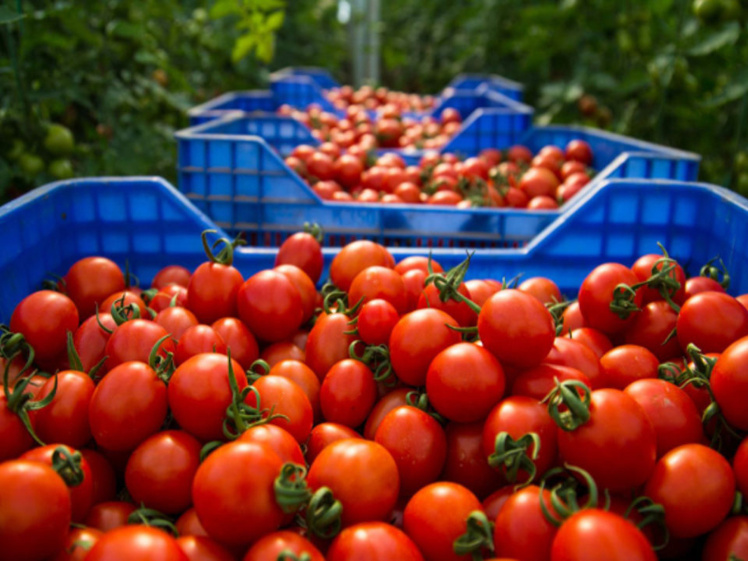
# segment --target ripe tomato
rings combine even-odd
[[[220,354],[226,354],[227,350],[227,346],[221,337],[211,326],[200,324],[185,330],[176,345],[174,356],[175,365],[180,365],[193,356],[202,353],[212,352]]]
[[[553,540],[550,557],[551,561],[558,561],[570,559],[582,561],[590,561],[601,558],[618,561],[656,561],[657,557],[651,545],[640,529],[622,516],[596,508],[591,508],[578,511],[564,521]]]
[[[711,387],[714,398],[719,406],[722,413],[731,425],[740,430],[748,430],[748,415],[743,398],[748,387],[748,374],[745,367],[748,350],[748,336],[739,339],[726,348],[717,361],[711,375]]]
[[[286,430],[276,425],[268,424],[252,426],[238,437],[237,441],[254,442],[270,447],[281,459],[284,463],[291,462],[301,466],[305,464],[303,453],[299,444],[292,434]]]
[[[360,523],[344,529],[332,542],[326,556],[327,561],[348,561],[352,559],[363,561],[388,561],[397,559],[399,561],[424,561],[424,558],[415,544],[405,533],[390,524],[375,521]]]
[[[448,314],[456,320],[463,327],[468,327],[476,324],[477,316],[475,311],[464,302],[460,302],[451,299],[443,302],[440,297],[439,290],[434,284],[430,284],[424,288],[419,297],[417,305],[418,309],[429,308],[440,310]],[[471,299],[471,296],[467,287],[464,282],[460,284],[457,290],[464,298]]]
[[[658,300],[649,303],[638,312],[632,325],[624,334],[625,342],[629,344],[638,345],[646,348],[657,357],[660,362],[677,357],[683,353],[677,337],[670,337],[671,333],[676,329],[678,315],[666,301]]]
[[[168,408],[167,387],[151,367],[142,362],[130,361],[121,364],[108,372],[96,388],[91,398],[89,409],[89,421],[93,437],[100,446],[113,451],[125,451],[132,450],[148,437],[158,431],[166,418]]]
[[[482,511],[482,505],[475,495],[463,486],[448,482],[438,482],[425,486],[413,495],[406,505],[403,515],[403,530],[414,542],[427,560],[458,561],[466,557],[453,552],[453,542],[467,531],[467,519],[473,511]]]
[[[558,303],[563,300],[560,290],[553,280],[543,277],[532,277],[523,281],[517,288],[521,291],[533,295],[545,305],[549,304]]]
[[[389,267],[371,266],[358,273],[351,283],[348,293],[349,303],[352,305],[360,302],[365,303],[375,299],[382,299],[392,304],[398,314],[405,313],[407,306],[407,295],[403,281],[400,274]]]
[[[591,382],[582,372],[575,368],[565,366],[542,363],[540,365],[522,372],[515,378],[511,390],[511,395],[531,397],[539,401],[545,398],[548,394],[555,386],[555,378],[559,381],[570,380],[577,380],[583,382],[587,387],[591,387]]]
[[[178,265],[169,265],[159,270],[154,277],[151,283],[151,288],[161,289],[170,284],[176,284],[180,286],[187,287],[192,273],[185,267]]]
[[[79,450],[88,463],[91,471],[93,491],[93,504],[96,505],[102,502],[114,500],[117,490],[116,475],[114,469],[111,464],[103,455],[96,451],[86,448]]]
[[[71,520],[71,500],[69,490],[61,477],[50,467],[39,462],[20,460],[13,460],[0,463],[0,541],[4,558],[22,561],[39,561],[60,551],[65,543]]]
[[[188,557],[181,549],[174,538],[164,531],[156,528],[142,525],[128,525],[110,531],[101,536],[91,549],[86,557],[86,561],[129,561],[133,559],[147,559],[157,561],[189,561]]]
[[[44,384],[36,400],[42,401],[57,387],[55,395],[48,405],[34,412],[34,423],[35,431],[42,441],[62,443],[74,448],[81,448],[91,440],[91,433],[88,412],[90,403],[95,389],[93,380],[84,373],[68,370],[57,374],[56,378],[51,378]]]
[[[368,345],[382,345],[388,342],[392,331],[400,317],[400,313],[391,303],[383,299],[378,298],[368,301],[361,306],[356,325],[360,338]]]
[[[621,345],[612,349],[600,358],[601,382],[601,387],[617,388],[622,390],[635,381],[645,379],[656,379],[658,375],[659,359],[644,347],[633,345]]]
[[[354,438],[361,438],[361,435],[354,430],[346,426],[336,423],[325,422],[315,425],[313,428],[306,446],[306,459],[308,464],[313,463],[315,459],[324,448],[333,442],[340,440]],[[368,439],[373,440],[373,437]]]
[[[514,145],[508,149],[506,154],[506,158],[512,162],[524,162],[529,164],[533,157],[533,155],[530,149],[524,146],[520,145]]]
[[[408,405],[395,408],[383,418],[375,434],[375,441],[386,448],[397,464],[400,481],[400,495],[407,498],[426,485],[435,481],[441,472],[446,458],[447,446],[444,430],[434,418],[424,411]]]
[[[94,528],[71,528],[64,545],[61,551],[49,559],[49,561],[84,561],[90,549],[104,533]]]
[[[448,423],[445,428],[447,443],[447,455],[439,480],[447,481],[459,484],[467,488],[479,498],[485,498],[503,483],[498,473],[493,470],[488,463],[482,447],[483,431],[483,422],[479,421],[472,423]]]
[[[363,424],[377,399],[377,388],[373,373],[367,365],[357,360],[345,359],[334,364],[324,377],[320,390],[320,403],[323,416],[327,421],[338,423],[353,428]]]
[[[734,298],[726,293],[714,292],[703,292],[690,297],[682,306],[676,323],[677,335],[681,348],[686,349],[689,343],[694,343],[703,353],[714,352],[722,352],[732,343],[748,334],[748,311]]]
[[[341,519],[344,527],[361,522],[384,520],[388,518],[397,500],[400,486],[397,465],[389,452],[381,444],[361,439],[343,439],[331,443],[319,453],[310,467],[307,478],[308,485],[314,491],[324,486],[329,487],[336,499],[340,501],[343,507]]]
[[[709,534],[703,548],[702,557],[703,561],[719,561],[732,558],[735,559],[743,559],[748,557],[748,516],[742,515],[727,518],[716,528]]]
[[[240,272],[230,265],[211,262],[206,262],[197,267],[190,279],[187,289],[187,306],[194,314],[201,323],[209,324],[223,317],[237,317],[237,294],[244,280]]]
[[[211,538],[204,536],[187,536],[181,535],[175,539],[179,547],[190,561],[235,561],[235,556],[227,549]]]
[[[541,507],[541,499],[551,513],[550,493],[546,488],[541,492],[540,488],[535,485],[530,485],[510,495],[501,506],[495,519],[494,536],[495,554],[499,557],[514,557],[534,561],[541,561],[549,559],[552,542],[557,532],[556,527],[547,520],[543,514]]]
[[[312,234],[304,232],[299,232],[288,237],[280,246],[276,255],[275,266],[286,264],[294,265],[305,271],[314,284],[318,282],[322,272],[324,261],[321,248],[320,243]]]
[[[169,332],[173,339],[178,342],[185,331],[192,327],[199,325],[198,321],[194,314],[186,308],[179,306],[167,307],[159,311],[153,321],[164,328],[168,334]]]
[[[426,390],[430,402],[436,411],[450,420],[460,422],[473,422],[483,419],[504,395],[505,385],[505,377],[500,363],[488,350],[471,343],[457,343],[445,349],[435,356],[428,369],[426,379]],[[470,372],[470,376],[465,376],[465,371]]]
[[[685,287],[685,298],[686,300],[697,294],[704,292],[719,292],[724,293],[726,292],[719,282],[709,277],[695,276],[686,280]]]
[[[226,317],[215,321],[212,325],[213,329],[218,333],[225,343],[227,348],[231,353],[232,359],[236,360],[246,371],[259,356],[259,348],[256,340],[249,329],[237,318]]]
[[[253,386],[259,394],[258,400],[254,392],[249,393],[244,401],[250,406],[259,408],[263,410],[263,418],[267,418],[271,413],[286,416],[273,418],[269,422],[286,430],[300,443],[305,442],[311,430],[313,422],[313,413],[311,403],[301,387],[292,380],[283,376],[266,375],[255,381]]]
[[[567,144],[564,151],[564,155],[567,160],[578,161],[588,166],[591,166],[593,161],[593,152],[590,146],[586,141],[579,139],[574,139]]]
[[[562,317],[562,328],[561,335],[566,335],[571,331],[585,326],[584,318],[579,307],[579,301],[574,301],[564,309]]]
[[[610,307],[615,287],[620,284],[631,286],[639,282],[636,274],[630,269],[618,263],[605,263],[592,270],[584,280],[580,288],[578,298],[581,311],[585,321],[585,325],[598,329],[608,335],[613,335],[621,332],[628,328],[634,320],[633,314],[624,320],[611,311]],[[633,302],[638,308],[641,304],[642,294],[637,290]]]
[[[100,303],[100,309],[105,312],[110,312],[113,306],[117,308],[121,308],[135,306],[144,317],[146,314],[146,304],[140,296],[140,295],[131,289],[128,290],[118,291],[108,296],[104,301]]]
[[[33,293],[22,300],[15,308],[11,316],[10,325],[10,330],[15,333],[21,333],[34,350],[36,361],[45,364],[53,364],[65,353],[67,342],[67,332],[74,333],[78,327],[79,321],[79,313],[73,300],[66,295],[49,290],[41,290]]]
[[[170,430],[157,433],[145,440],[133,451],[128,460],[125,475],[125,483],[128,491],[135,502],[167,514],[180,514],[192,505],[191,491],[192,481],[200,462],[200,443],[188,433],[178,430]]]
[[[748,439],[744,438],[738,447],[732,461],[733,469],[736,479],[736,484],[739,491],[745,495],[748,490]]]
[[[554,364],[575,368],[583,373],[590,381],[592,389],[596,389],[605,385],[602,376],[600,361],[594,351],[582,343],[566,336],[555,338],[553,346],[551,350],[543,361],[543,363]]]
[[[194,506],[185,511],[177,520],[175,525],[180,536],[199,536],[208,537],[207,533],[200,522],[195,511]]]
[[[607,336],[598,330],[587,327],[579,327],[571,330],[568,336],[572,339],[581,342],[591,348],[599,358],[607,352],[613,348],[613,344]]]
[[[588,471],[602,490],[606,488],[612,491],[626,491],[643,484],[649,477],[655,465],[657,444],[655,431],[643,408],[630,396],[619,390],[605,388],[591,392],[590,417],[585,423],[571,431],[563,430],[559,427],[557,434],[560,457],[566,462]]]
[[[128,517],[136,510],[136,506],[132,503],[119,501],[106,501],[94,505],[91,509],[85,521],[85,525],[99,530],[106,533],[116,528],[124,526],[128,524]]]
[[[291,555],[295,556],[299,559],[304,559],[308,561],[325,561],[323,554],[308,540],[302,536],[292,531],[284,530],[271,533],[263,537],[253,544],[243,557],[242,561],[276,561],[284,556],[279,555],[283,552],[287,558]]]
[[[229,380],[229,362],[226,356],[213,353],[205,353],[194,356],[178,367],[173,374],[168,385],[168,402],[173,416],[181,428],[201,441],[224,440],[223,426],[227,408],[232,402],[232,395]],[[247,380],[240,365],[231,358],[233,372],[240,392],[247,385]]]
[[[478,318],[478,331],[484,347],[492,353],[502,362],[525,368],[537,365],[544,359],[552,348],[555,337],[555,329],[551,314],[539,300],[533,296],[515,289],[506,289],[498,292],[489,298],[482,308]]]
[[[364,166],[360,159],[352,155],[346,154],[342,154],[334,163],[335,179],[344,187],[349,188],[357,185],[360,181],[361,175],[364,170]]]
[[[312,407],[313,417],[316,423],[321,418],[320,399],[320,382],[316,375],[304,362],[292,359],[280,361],[271,367],[268,375],[280,376],[288,379],[294,382],[303,390],[309,401]]]
[[[553,171],[544,167],[532,167],[520,178],[519,187],[530,199],[541,196],[555,197],[556,190],[559,185],[559,179]]]
[[[380,266],[394,268],[394,260],[387,249],[383,246],[374,242],[366,240],[359,240],[350,243],[343,247],[332,260],[330,267],[330,276],[335,286],[346,292],[350,289],[351,284],[358,273],[371,266]]]
[[[656,272],[660,272],[663,267],[663,263],[657,264],[657,262],[663,258],[663,255],[655,254],[647,254],[638,258],[631,268],[634,272],[639,280],[643,282],[650,278]],[[681,266],[677,263],[673,263],[674,268],[669,276],[680,284],[680,288],[671,297],[676,304],[681,305],[686,299],[685,287],[686,279],[685,273]],[[647,286],[645,286],[640,289],[642,293],[642,303],[646,304],[663,298],[659,291]]]
[[[644,488],[644,493],[656,503],[662,504],[665,509],[665,524],[672,535],[676,537],[691,537],[703,534],[716,528],[729,513],[735,493],[735,478],[729,462],[717,452],[701,444],[685,444],[671,450],[658,461]],[[693,485],[693,481],[699,481],[699,485]]]
[[[290,337],[301,326],[304,312],[300,293],[296,286],[283,274],[274,270],[266,270],[255,274],[246,281],[240,288],[237,294],[237,301],[239,316],[243,322],[255,336],[262,340],[272,342],[281,341]]]
[[[334,364],[349,357],[349,348],[355,339],[351,333],[350,319],[347,315],[340,313],[333,313],[320,316],[309,333],[306,348],[306,364],[314,371],[321,382]]]
[[[158,355],[164,357],[169,353],[174,353],[175,349],[174,341],[166,330],[158,324],[150,320],[142,319],[132,319],[118,326],[109,338],[104,351],[108,357],[105,364],[106,368],[111,371],[117,366],[130,361],[136,361],[148,363],[150,355],[154,347],[160,340],[164,339],[160,344]]]
[[[198,468],[193,481],[192,494],[195,510],[201,523],[211,537],[228,545],[242,545],[251,543],[266,534],[279,529],[285,515],[276,501],[273,485],[275,479],[279,474],[283,463],[279,456],[266,445],[242,441],[225,444],[209,455]]]
[[[85,319],[94,314],[97,302],[99,305],[110,295],[125,288],[125,278],[119,266],[111,260],[104,257],[93,256],[81,259],[72,265],[65,276],[65,283],[66,291],[77,307],[81,319]],[[109,310],[102,309],[101,311],[108,312]]]

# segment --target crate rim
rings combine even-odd
[[[465,72],[466,73],[460,73],[453,77],[444,89],[446,89],[455,86],[450,85],[460,79],[470,78],[475,79],[479,78],[484,79],[484,81],[492,80],[517,90],[522,91],[526,89],[525,85],[519,82],[494,73]]]

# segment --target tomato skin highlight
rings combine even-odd
[[[86,556],[86,561],[126,561],[134,559],[145,559],[157,561],[189,561],[188,557],[179,546],[175,538],[162,530],[142,525],[127,525],[113,530],[102,535]]]
[[[388,524],[381,522],[364,522],[344,529],[333,541],[327,553],[326,561],[347,561],[354,559],[361,561],[389,561],[397,559],[399,561],[424,561],[424,558],[413,541],[402,531]]]

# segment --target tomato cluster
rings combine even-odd
[[[707,560],[748,557],[748,519],[736,497],[748,490],[748,418],[744,404],[748,389],[748,298],[727,295],[713,264],[691,279],[670,257],[648,253],[632,264],[604,263],[590,272],[573,301],[566,301],[554,281],[539,276],[512,283],[466,278],[470,260],[447,272],[435,260],[414,256],[397,262],[384,246],[364,240],[342,247],[329,266],[330,281],[317,290],[323,267],[322,250],[313,235],[299,232],[282,244],[274,267],[245,278],[232,264],[232,242],[204,243],[211,258],[192,271],[175,264],[161,269],[147,290],[128,285],[129,277],[111,260],[98,256],[78,260],[53,287],[32,293],[19,303],[0,339],[4,377],[0,405],[0,558],[19,560],[311,560],[612,559],[674,559],[696,550]]]
[[[362,148],[354,146],[345,151],[335,142],[324,142],[320,146],[298,145],[285,160],[286,164],[299,174],[323,200],[343,202],[446,205],[461,208],[484,207],[501,207],[554,210],[575,195],[590,181],[594,155],[588,143],[578,139],[570,141],[564,149],[551,145],[545,146],[534,155],[526,146],[515,145],[503,152],[497,149],[484,149],[478,156],[461,160],[454,154],[427,153],[421,157],[418,165],[407,165],[401,155],[391,152],[376,156]]]
[[[351,106],[360,106],[367,110],[377,110],[384,106],[392,106],[403,112],[422,112],[433,108],[436,102],[435,97],[428,95],[421,95],[396,91],[383,87],[374,88],[366,84],[355,90],[351,86],[345,85],[338,88],[331,88],[325,92],[325,97],[333,104],[336,109],[344,110]]]

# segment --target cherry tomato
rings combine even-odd
[[[348,561],[352,559],[363,561],[388,561],[397,559],[399,561],[423,561],[424,558],[415,544],[406,534],[397,528],[387,523],[375,521],[360,523],[344,529],[332,542],[326,556],[327,561]]]
[[[324,262],[320,242],[311,234],[303,232],[299,232],[288,237],[281,245],[278,250],[275,261],[275,266],[286,264],[294,265],[302,269],[314,283],[318,282],[322,272]]]
[[[555,364],[575,368],[583,373],[589,379],[592,389],[596,389],[604,385],[604,381],[600,361],[594,351],[586,345],[567,336],[562,337],[556,337],[552,348],[542,363]]]
[[[283,462],[291,462],[301,466],[305,464],[303,453],[299,444],[292,434],[286,430],[276,425],[268,424],[252,426],[238,437],[237,441],[252,442],[262,444],[269,447],[280,457]]]
[[[586,141],[579,139],[574,139],[567,144],[564,151],[564,155],[566,159],[580,162],[588,166],[592,165],[593,159],[593,152],[590,146]]]
[[[314,371],[321,382],[334,364],[349,357],[349,348],[355,339],[351,333],[350,319],[347,315],[340,313],[319,316],[307,339],[306,354],[306,364]]]
[[[279,341],[289,338],[301,325],[303,318],[302,300],[299,291],[294,284],[287,276],[274,270],[266,270],[255,274],[246,281],[240,288],[237,294],[237,301],[239,316],[243,322],[255,336],[262,340],[272,342]]]
[[[106,501],[94,505],[89,512],[85,521],[85,525],[99,530],[105,533],[116,528],[127,525],[129,516],[136,510],[136,506],[132,503],[120,501]]]
[[[249,393],[245,401],[248,405],[262,409],[264,418],[268,417],[271,413],[283,416],[272,418],[269,422],[286,430],[300,443],[305,442],[311,430],[313,422],[313,413],[311,403],[301,387],[292,380],[283,376],[267,375],[260,378],[252,385],[259,395],[259,399],[254,392]]]
[[[94,528],[71,528],[62,550],[48,560],[51,561],[84,561],[90,549],[104,533]]]
[[[108,370],[112,370],[117,366],[129,361],[136,361],[147,363],[154,347],[162,338],[158,352],[158,356],[165,357],[167,353],[175,353],[175,343],[166,330],[155,322],[144,319],[132,319],[118,326],[107,341],[105,353],[108,357],[105,365]]]
[[[174,357],[175,364],[179,366],[191,357],[201,353],[206,353],[211,352],[221,354],[226,354],[227,350],[227,346],[221,337],[211,326],[199,324],[185,330],[177,342]]]
[[[703,352],[722,352],[733,342],[748,334],[748,311],[734,298],[728,294],[717,292],[703,292],[690,297],[682,306],[676,323],[677,335],[681,348],[686,349],[689,344],[694,344]]]
[[[101,303],[110,295],[125,288],[125,278],[119,266],[111,260],[104,257],[92,256],[78,260],[72,265],[65,276],[65,288],[67,293],[76,305],[81,319],[85,319],[94,314],[96,310],[96,305]],[[100,311],[109,312],[103,309]]]
[[[312,407],[313,417],[316,423],[321,418],[320,397],[320,382],[315,373],[304,362],[292,359],[280,361],[271,367],[268,375],[280,376],[288,379],[294,382],[302,389],[309,400]]]
[[[179,546],[174,538],[164,531],[156,528],[142,525],[128,525],[110,531],[101,536],[88,553],[85,561],[130,561],[134,559],[147,559],[157,561],[189,561],[188,557]]]
[[[179,547],[187,557],[189,561],[234,561],[235,557],[230,551],[211,538],[203,536],[185,536],[181,535],[175,539]]]
[[[539,401],[545,398],[556,385],[555,378],[559,381],[570,380],[577,380],[583,382],[587,387],[591,387],[591,382],[583,373],[576,368],[543,363],[535,367],[524,371],[516,377],[512,386],[511,395],[531,397]]]
[[[613,296],[614,289],[620,284],[631,286],[639,282],[636,274],[629,268],[617,263],[605,263],[592,270],[584,280],[580,288],[578,297],[580,308],[587,326],[595,328],[608,335],[613,335],[621,332],[628,328],[634,320],[633,314],[624,320],[611,311],[610,306]],[[641,292],[637,290],[633,302],[637,307],[641,307],[642,297]]]
[[[625,342],[629,344],[638,345],[646,348],[657,357],[660,363],[679,356],[683,353],[677,336],[671,336],[676,328],[678,315],[665,300],[658,300],[649,303],[638,312],[632,325],[624,334]]]
[[[231,265],[225,265],[218,263],[206,262],[197,267],[190,279],[187,289],[187,306],[194,314],[201,323],[209,324],[223,317],[236,317],[238,312],[237,307],[237,295],[244,280],[240,272]]]
[[[358,273],[370,266],[380,266],[394,268],[394,260],[384,246],[368,240],[359,240],[348,244],[341,249],[334,258],[330,266],[330,276],[335,286],[346,292],[350,289],[351,284]]]
[[[263,537],[253,544],[243,557],[242,561],[276,561],[280,556],[281,552],[286,552],[286,556],[290,554],[301,558],[304,553],[306,555],[302,558],[310,561],[325,561],[325,557],[310,541],[298,534],[291,531],[285,530],[271,533]]]
[[[84,373],[69,370],[58,373],[56,378],[50,378],[43,386],[37,398],[42,401],[53,391],[56,385],[56,392],[51,402],[45,407],[36,411],[34,417],[34,423],[35,431],[42,441],[62,443],[74,448],[81,448],[90,441],[91,437],[88,410],[95,389],[93,380]]]
[[[200,324],[194,314],[186,308],[179,306],[172,307],[167,307],[157,313],[154,322],[164,328],[171,335],[174,340],[178,342],[184,333],[190,328]]]
[[[569,334],[570,338],[583,343],[593,350],[599,359],[607,352],[613,348],[613,344],[607,336],[598,330],[587,327],[579,327],[571,330]]]
[[[306,448],[306,455],[307,463],[311,464],[323,449],[328,445],[339,440],[354,438],[359,438],[362,436],[354,430],[346,426],[336,423],[324,422],[314,426],[311,432]],[[373,441],[373,437],[368,439]]]
[[[539,501],[543,500],[548,510],[552,512],[550,501],[550,492],[544,488],[542,494],[540,488],[534,485],[530,485],[510,495],[501,507],[495,520],[494,535],[495,555],[501,557],[515,557],[532,561],[548,560],[552,543],[557,531],[555,526],[544,517]]]
[[[659,361],[657,357],[644,347],[633,345],[622,345],[612,349],[600,358],[601,377],[602,387],[616,388],[622,390],[637,380],[657,378],[658,374]]]
[[[110,462],[99,452],[86,448],[79,450],[88,463],[92,474],[93,496],[93,504],[96,505],[102,502],[114,500],[117,490],[116,474]]]
[[[211,325],[225,343],[227,348],[231,353],[232,359],[236,360],[246,371],[259,356],[259,348],[256,339],[249,329],[237,318],[226,317],[217,320]]]
[[[388,302],[394,307],[398,314],[405,313],[407,306],[407,295],[403,281],[399,273],[388,267],[376,266],[370,266],[358,273],[353,280],[348,291],[349,303],[354,304],[361,302],[365,303],[375,299],[382,299]]]
[[[711,388],[715,399],[727,421],[733,426],[741,430],[748,430],[748,415],[743,398],[748,387],[748,373],[745,366],[748,355],[748,336],[739,339],[726,348],[717,361],[711,375]]]
[[[187,287],[192,273],[185,267],[178,265],[169,265],[159,270],[154,277],[151,283],[151,288],[161,289],[171,284],[176,284],[180,286]]]
[[[748,516],[742,515],[731,517],[726,519],[708,535],[702,553],[702,559],[705,561],[719,561],[729,559],[743,559],[748,557]]]

